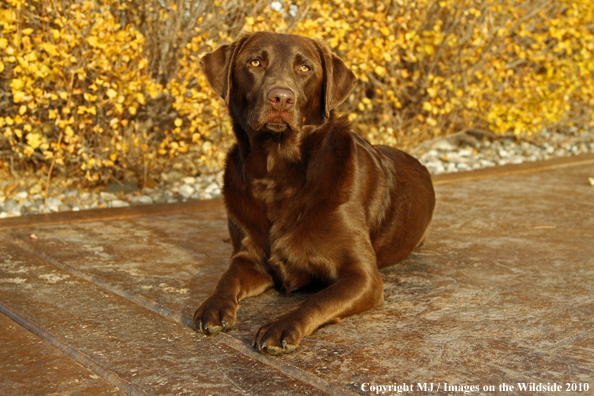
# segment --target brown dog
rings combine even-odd
[[[355,76],[322,41],[301,36],[260,32],[241,35],[233,44],[223,46],[202,58],[202,68],[212,89],[224,99],[232,119],[237,143],[227,155],[223,192],[228,215],[233,251],[229,267],[219,280],[213,293],[196,311],[193,319],[195,330],[213,335],[234,325],[239,301],[274,287],[290,292],[312,284],[326,287],[302,302],[298,307],[263,326],[256,334],[254,346],[271,354],[292,352],[304,338],[323,325],[383,304],[383,284],[378,270],[402,260],[423,242],[432,216],[435,200],[429,173],[417,160],[401,151],[387,146],[374,146],[353,132],[346,118],[335,116],[333,109],[346,99],[356,81]]]

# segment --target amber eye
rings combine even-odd
[[[305,65],[302,65],[299,70],[304,73],[305,73],[311,70],[309,66]]]
[[[261,62],[258,60],[253,60],[250,62],[251,66],[255,67],[259,67],[261,66]]]

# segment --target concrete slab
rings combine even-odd
[[[587,183],[594,174],[594,155],[435,177],[438,204],[427,244],[402,263],[382,271],[386,305],[323,328],[306,339],[295,353],[278,358],[258,354],[249,347],[258,328],[308,296],[302,292],[286,297],[274,291],[246,300],[240,308],[238,326],[228,333],[209,338],[194,333],[187,327],[198,303],[209,294],[231,254],[224,209],[220,200],[172,205],[158,205],[0,220],[0,271],[0,304],[38,324],[140,391],[150,394],[177,394],[185,391],[198,394],[366,393],[361,385],[428,384],[444,387],[444,383],[481,387],[475,394],[524,394],[498,390],[502,383],[586,384],[594,391],[594,218],[594,188]]]
[[[42,339],[37,337],[3,315],[0,315],[0,373],[0,389],[3,395],[125,395],[91,371],[86,369],[72,360],[65,354],[49,345]]]

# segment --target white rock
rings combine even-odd
[[[144,196],[136,196],[132,198],[131,203],[134,204],[151,204],[153,203],[153,199],[151,197],[143,195]]]
[[[63,202],[59,199],[54,197],[49,197],[47,200],[47,205],[48,207],[52,206],[59,207],[62,203]]]
[[[179,194],[185,198],[189,198],[194,192],[195,191],[193,187],[186,184],[180,186],[178,192]]]
[[[498,152],[499,156],[502,158],[506,158],[510,156],[509,152],[503,149],[500,149]]]
[[[111,201],[111,206],[114,208],[123,207],[127,207],[131,205],[127,202],[118,199],[114,199],[116,200]]]
[[[194,184],[196,183],[196,179],[193,177],[186,177],[182,179],[182,182],[185,184]]]
[[[432,149],[436,150],[445,151],[451,151],[457,149],[456,145],[447,140],[442,140],[435,143],[432,147]]]
[[[18,192],[15,196],[21,200],[23,200],[27,199],[28,195],[29,194],[25,191]]]
[[[220,190],[219,186],[215,183],[214,182],[210,184],[206,187],[205,192],[208,193],[212,194],[214,193],[218,193]]]
[[[109,202],[110,201],[118,200],[117,196],[114,195],[114,194],[106,192],[101,192],[100,195],[101,199],[102,199]]]

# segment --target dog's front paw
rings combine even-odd
[[[303,337],[303,332],[301,327],[297,322],[287,317],[274,320],[261,327],[257,333],[253,345],[258,351],[264,351],[271,355],[278,355],[282,353],[289,353],[294,351],[300,343]]]
[[[213,335],[218,333],[222,330],[229,330],[235,325],[236,319],[236,314],[238,307],[237,303],[231,299],[216,296],[212,296],[205,300],[196,311],[193,318],[193,324],[194,330],[204,334]]]

